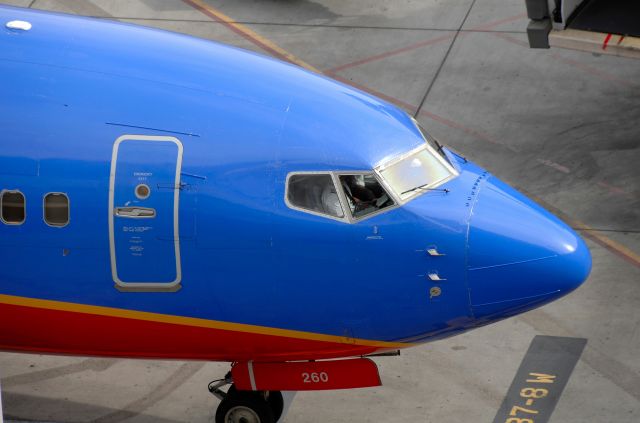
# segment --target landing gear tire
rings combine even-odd
[[[237,391],[233,385],[229,389],[226,398],[222,400],[217,409],[215,419],[215,423],[275,423],[276,419],[270,402],[263,393],[259,392],[245,391]]]
[[[283,413],[284,407],[284,401],[282,393],[279,391],[269,391],[267,401],[272,411],[274,418],[274,422],[278,422]]]
[[[270,391],[266,393],[267,401],[272,411],[274,417],[274,421],[278,422],[284,410],[284,399],[282,393],[279,391]],[[238,391],[232,383],[227,392],[227,396],[233,396],[238,395]],[[252,393],[258,395],[263,396],[260,392],[245,392],[248,393]]]

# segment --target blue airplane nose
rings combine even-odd
[[[468,243],[468,278],[471,306],[476,319],[492,320],[520,313],[556,299],[574,290],[587,279],[591,268],[591,256],[586,244],[574,231],[557,218],[512,188],[492,176],[481,189],[471,214]]]

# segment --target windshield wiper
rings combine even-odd
[[[437,188],[427,188],[425,187],[431,183],[427,183],[420,185],[405,191],[399,195],[403,195],[407,193],[415,190],[420,189],[428,191],[441,191],[447,193],[451,192],[449,191],[451,190],[444,188],[445,189]]]
[[[443,147],[443,146],[437,139],[433,138],[432,139],[438,148],[437,147],[437,152],[444,154]]]

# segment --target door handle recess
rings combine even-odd
[[[138,207],[116,207],[114,212],[116,216],[122,217],[133,218],[154,218],[156,215],[156,210],[152,208]]]

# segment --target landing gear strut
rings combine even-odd
[[[223,379],[211,382],[208,388],[210,392],[221,400],[216,412],[215,423],[274,423],[278,421],[282,414],[284,406],[283,395],[278,391],[240,391],[235,388],[230,373]],[[227,384],[231,384],[226,393],[219,388]]]

